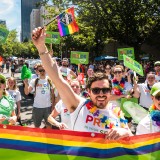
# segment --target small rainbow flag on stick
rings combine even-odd
[[[58,22],[58,26],[59,30],[61,36],[65,36],[71,34],[72,34],[79,31],[79,28],[76,22],[74,15],[74,7],[72,7],[68,9],[64,12],[60,14],[57,18]]]

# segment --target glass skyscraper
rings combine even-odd
[[[30,16],[32,9],[40,8],[40,6],[38,7],[36,6],[37,2],[41,2],[44,0],[21,0],[21,39],[22,43],[23,41],[31,39],[30,23]]]

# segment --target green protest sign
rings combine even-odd
[[[142,76],[144,76],[143,71],[142,65],[136,61],[129,57],[125,55],[123,55],[124,65],[125,66],[129,68],[137,73]]]
[[[7,29],[1,28],[0,29],[0,44],[1,44],[5,43],[7,38],[9,34],[9,31]]]
[[[131,59],[135,59],[134,50],[134,48],[119,48],[118,51],[118,60],[123,60],[123,56],[124,54],[127,55],[127,56],[133,58]]]
[[[46,36],[45,43],[52,44],[50,43],[56,44],[60,44],[60,36],[59,32],[56,32],[46,31]]]
[[[89,54],[89,52],[85,52],[71,51],[71,54],[70,59],[71,63],[76,64],[88,64]]]

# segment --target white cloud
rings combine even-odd
[[[1,0],[0,4],[1,2],[0,7],[0,13],[1,17],[3,15],[5,15],[11,12],[14,7],[14,0]]]

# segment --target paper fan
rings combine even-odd
[[[129,113],[127,114],[131,114],[130,115],[137,124],[145,117],[147,116],[148,112],[142,107],[135,103],[130,101],[126,101],[125,103],[124,101],[123,108]]]

